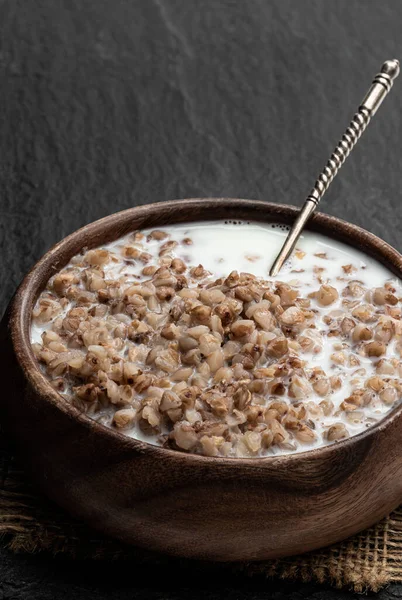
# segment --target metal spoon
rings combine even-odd
[[[279,253],[270,270],[270,275],[274,276],[278,274],[281,268],[294,249],[306,223],[336,175],[374,115],[392,87],[394,79],[400,74],[399,60],[394,59],[387,61],[382,65],[381,72],[376,75],[368,92],[351,122],[320,175],[306,200]]]

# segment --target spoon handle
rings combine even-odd
[[[313,188],[307,198],[292,228],[289,233],[281,250],[271,268],[270,273],[271,277],[277,275],[284,263],[292,252],[307,221],[318,205],[321,199],[360,137],[367,127],[372,117],[377,111],[386,96],[391,89],[395,78],[399,75],[399,63],[397,59],[387,61],[383,64],[380,72],[376,75],[370,88],[341,139],[323,170],[317,179]]]

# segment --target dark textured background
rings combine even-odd
[[[134,205],[174,198],[200,196],[234,196],[300,204],[384,59],[402,57],[402,3],[397,0],[332,0],[34,0],[0,0],[0,315],[25,271],[56,241],[87,222]],[[15,557],[3,551],[0,556],[0,599],[85,599],[208,599],[347,599],[355,596],[320,586],[224,578],[216,582],[192,573],[135,573],[125,564],[112,567],[29,556]],[[323,210],[364,226],[402,250],[400,231],[402,224],[401,193],[402,178],[401,137],[402,77],[322,203]],[[379,594],[381,599],[402,598],[402,587],[395,585]]]

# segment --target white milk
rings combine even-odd
[[[171,254],[182,259],[193,267],[201,263],[216,278],[227,275],[233,270],[250,273],[270,281],[269,270],[287,235],[288,227],[284,225],[227,220],[158,227],[170,234],[170,238],[180,243],[185,238],[192,238],[192,245],[179,244]],[[293,254],[275,279],[298,287],[303,298],[320,286],[313,271],[313,267],[322,267],[324,283],[329,283],[341,292],[349,280],[360,280],[367,288],[382,287],[386,281],[392,281],[399,298],[402,290],[401,283],[390,271],[377,261],[349,246],[316,233],[306,232],[301,236],[297,249],[305,253],[303,257],[298,253]],[[322,352],[316,355],[304,354],[310,368],[319,365],[329,376],[341,372],[353,372],[357,368],[338,367],[331,362],[330,355],[335,351],[333,345],[340,342],[338,338],[325,338],[326,342]],[[110,263],[102,267],[106,272],[106,279],[123,278],[127,281],[142,281],[150,278],[141,274],[144,264],[134,261],[130,264]],[[365,421],[354,425],[347,421],[347,428],[352,436],[359,433],[384,416],[391,408],[381,403],[364,408]],[[324,427],[340,421],[339,416],[315,422],[317,439],[313,446],[299,445],[298,451],[325,444],[321,436]],[[327,327],[322,319],[327,314],[341,307],[341,296],[338,301],[327,307],[320,307],[320,313],[316,326],[319,331],[326,331]],[[344,384],[340,390],[329,397],[336,407],[351,393],[350,384]],[[129,235],[104,247],[115,254],[122,261],[120,251],[128,243]],[[359,356],[362,365],[367,371],[364,380],[375,374],[374,359]],[[161,243],[156,240],[145,243],[145,249],[157,261]],[[150,438],[136,428],[125,434],[152,443],[157,443],[155,438]],[[41,333],[49,326],[41,327],[34,325],[32,329],[31,342],[41,342]],[[342,267],[351,263],[355,269],[350,275],[346,275]],[[322,397],[312,395],[308,400],[320,403]],[[275,447],[269,454],[281,454],[286,452]],[[389,344],[385,357],[392,357],[392,344]],[[314,256],[326,253],[326,258]],[[142,231],[146,234],[155,228]]]

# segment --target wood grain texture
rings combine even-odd
[[[291,207],[246,200],[220,198],[187,200],[156,204],[121,212],[87,226],[68,237],[49,251],[25,278],[15,297],[2,333],[2,346],[5,358],[0,370],[7,389],[0,404],[1,417],[35,480],[48,495],[62,506],[94,527],[124,541],[179,556],[224,561],[257,560],[299,553],[336,542],[374,523],[398,505],[402,498],[402,459],[397,443],[402,433],[402,408],[397,408],[379,424],[364,433],[333,445],[299,454],[255,459],[208,458],[156,447],[126,437],[91,420],[64,401],[39,371],[29,342],[30,316],[34,302],[50,276],[65,265],[83,246],[90,248],[115,239],[133,230],[173,223],[224,218],[257,220],[290,223],[297,212]],[[336,219],[316,213],[309,227],[366,250],[402,277],[402,256],[385,243],[366,231]]]

